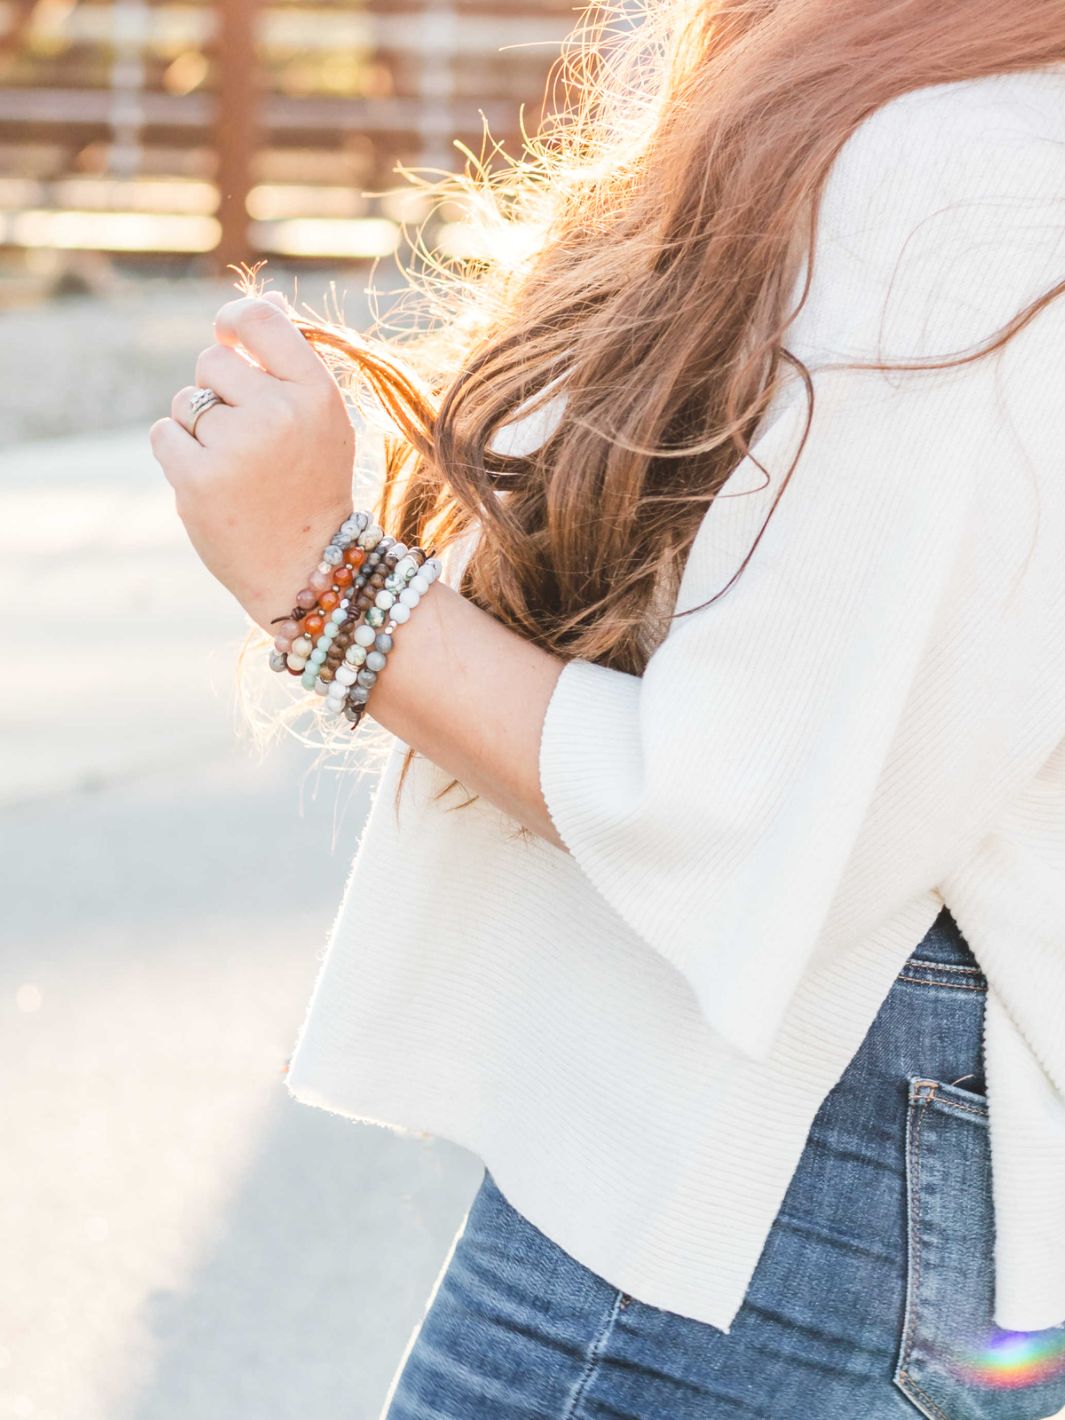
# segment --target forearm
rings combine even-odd
[[[387,669],[374,687],[367,705],[368,713],[384,727],[532,831],[565,849],[552,824],[541,792],[538,763],[541,731],[547,705],[564,662],[518,635],[442,581],[437,581],[407,622],[397,630]]]
[[[171,416],[152,425],[152,447],[175,491],[178,512],[201,559],[259,625],[276,632],[275,618],[289,607],[350,507],[354,436],[348,407],[332,375],[275,299],[247,297],[224,305],[214,322],[218,341],[197,361],[196,384],[176,395]],[[503,626],[448,585],[437,580],[396,635],[387,663],[367,702],[367,713],[405,742],[532,831],[562,848],[539,788],[539,746],[546,707],[564,662]],[[191,401],[205,387],[221,400],[191,424]]]

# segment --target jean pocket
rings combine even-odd
[[[906,1307],[894,1381],[920,1413],[932,1420],[1045,1420],[1065,1406],[1065,1326],[1035,1333],[1007,1332],[993,1323],[993,1213],[987,1097],[942,1081],[914,1076],[909,1077],[906,1142],[908,1269]]]

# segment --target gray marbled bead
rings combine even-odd
[[[368,689],[375,684],[377,677],[377,673],[372,670],[364,669],[358,670],[357,677],[357,684]]]
[[[379,631],[375,638],[374,645],[376,650],[386,654],[393,649],[394,641],[392,635],[384,631]]]
[[[369,697],[370,691],[368,687],[364,687],[357,684],[351,688],[349,695],[349,700],[355,703],[365,704]]]
[[[285,670],[287,665],[287,658],[285,653],[274,649],[270,654],[269,661],[271,671],[279,672]]]
[[[342,563],[344,555],[340,547],[333,544],[331,544],[323,550],[322,560],[333,567],[337,567]]]
[[[368,671],[378,672],[383,670],[387,662],[387,657],[381,652],[377,650],[373,650],[367,654],[365,664]]]

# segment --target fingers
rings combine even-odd
[[[259,297],[244,297],[229,302],[222,307],[215,318],[215,335],[221,344],[233,347],[240,345],[269,373],[280,379],[303,383],[318,382],[328,375],[323,365],[299,330],[275,301]]]
[[[231,347],[215,344],[202,351],[197,360],[194,379],[197,386],[213,389],[229,405],[240,405],[251,401],[269,386],[270,377]]]
[[[181,425],[170,418],[161,418],[150,427],[149,438],[153,454],[161,466],[168,481],[176,490],[194,476],[198,460],[203,452],[198,442]]]
[[[262,294],[262,299],[273,302],[276,305],[287,315],[290,317],[294,314],[294,309],[286,296],[281,291],[267,291]]]
[[[226,403],[212,405],[203,410],[196,419],[194,434],[193,431],[193,416],[191,408],[193,398],[203,393],[203,386],[186,386],[177,392],[171,402],[171,420],[181,427],[182,431],[196,443],[205,446],[209,446],[227,409]],[[215,393],[222,394],[218,389]]]

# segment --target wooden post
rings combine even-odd
[[[261,88],[256,40],[259,0],[216,0],[218,30],[216,37],[218,76],[214,138],[217,159],[218,215],[221,226],[220,240],[212,256],[215,271],[224,275],[227,265],[255,259],[249,233],[247,197],[253,182],[253,168],[259,135]]]

